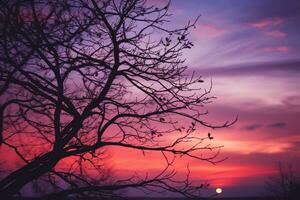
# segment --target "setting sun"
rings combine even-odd
[[[216,192],[217,194],[221,194],[222,193],[222,189],[220,188],[216,188]]]

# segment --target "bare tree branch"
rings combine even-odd
[[[215,98],[211,96],[212,82],[208,90],[204,88],[202,78],[186,72],[185,59],[181,57],[184,51],[192,48],[193,44],[188,38],[189,30],[194,27],[199,18],[183,27],[171,29],[165,27],[170,17],[169,10],[169,3],[163,8],[152,6],[145,0],[126,0],[122,1],[104,0],[68,0],[64,1],[54,0],[3,0],[0,6],[0,120],[0,143],[12,149],[23,162],[23,166],[10,173],[0,181],[0,196],[7,198],[18,196],[26,184],[31,183],[43,198],[66,197],[95,197],[103,195],[118,195],[117,191],[127,188],[138,188],[145,192],[166,191],[176,192],[186,197],[196,197],[206,185],[195,186],[191,184],[189,168],[185,180],[176,180],[176,173],[170,167],[174,161],[167,155],[179,155],[209,162],[215,164],[223,160],[218,158],[221,146],[214,146],[208,143],[214,138],[210,133],[199,133],[195,131],[200,125],[211,129],[227,127],[233,124],[236,120],[219,125],[210,123],[204,120],[203,116],[208,114],[204,107]],[[136,176],[123,180],[113,179],[104,164],[105,149],[111,146],[134,149],[144,152],[151,151],[161,153],[166,162],[166,168],[155,176],[143,177]],[[47,192],[37,185],[38,180],[51,186]],[[59,163],[67,160],[72,160],[63,168],[59,167]],[[174,141],[164,139],[171,135],[175,135]],[[99,173],[98,179],[93,178],[92,172]]]

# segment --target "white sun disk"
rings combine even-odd
[[[216,188],[216,192],[217,194],[221,194],[222,193],[222,189],[220,188]]]

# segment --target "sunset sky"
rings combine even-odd
[[[165,23],[166,29],[182,28],[189,22],[200,16],[195,27],[190,30],[189,40],[194,44],[193,48],[184,51],[182,58],[187,59],[185,64],[189,67],[186,72],[189,76],[193,73],[202,77],[203,81],[194,81],[198,84],[203,84],[203,88],[209,89],[212,82],[212,91],[210,95],[216,97],[212,103],[205,105],[204,110],[209,112],[201,119],[215,125],[221,125],[228,121],[233,121],[238,118],[237,122],[227,128],[211,130],[197,125],[195,134],[207,142],[214,146],[222,146],[218,159],[223,161],[215,165],[208,162],[186,157],[177,157],[171,168],[179,172],[175,176],[181,180],[190,169],[190,177],[193,183],[210,183],[210,189],[203,194],[208,195],[214,194],[216,188],[222,188],[223,192],[220,196],[260,196],[266,194],[265,188],[266,180],[277,173],[278,164],[291,165],[295,171],[300,171],[300,0],[172,0],[169,9],[170,16],[169,23]],[[164,155],[159,152],[144,152],[122,147],[108,147],[104,150],[109,154],[104,160],[107,168],[117,180],[134,176],[145,177],[150,177],[160,173],[166,164]],[[15,152],[4,145],[0,146],[0,163],[7,160],[12,162],[7,165],[8,169],[14,169],[24,165],[17,157]],[[167,143],[171,143],[178,137],[179,131],[175,127],[176,135],[164,134],[161,138]],[[128,86],[130,92],[123,96],[121,92],[113,91],[125,99],[137,97],[138,93],[131,95],[137,91]],[[159,7],[166,6],[168,0],[149,0],[148,4],[152,4]],[[27,146],[29,152],[38,155],[34,150],[34,140],[26,138],[26,142],[32,145]],[[70,165],[72,158],[59,161],[58,168]],[[135,196],[146,195],[131,188],[127,194]],[[113,138],[107,128],[103,134],[98,142],[105,141],[106,134]],[[159,125],[166,125],[165,118],[155,118]],[[161,137],[157,133],[147,132],[152,137]],[[156,39],[162,36],[158,33],[153,33],[152,37]],[[190,122],[181,120],[182,125],[188,127]],[[43,146],[41,151],[48,150],[50,146]],[[208,132],[215,138],[209,141]],[[184,103],[183,108],[189,108],[189,104]],[[140,125],[142,120],[138,119],[135,124]],[[121,80],[117,85],[123,87]],[[143,104],[142,109],[147,110],[144,105],[150,104]],[[18,142],[22,143],[22,135]],[[78,88],[78,94],[83,95]],[[182,44],[180,37],[177,41]],[[119,73],[113,72],[114,77]],[[166,127],[159,127],[162,131]],[[157,86],[153,84],[149,88]],[[88,135],[93,132],[87,131]],[[202,154],[207,155],[210,151]],[[182,80],[180,75],[179,82]],[[198,92],[202,94],[203,90]]]
[[[265,182],[269,176],[273,175],[279,162],[292,164],[294,169],[300,169],[300,83],[300,38],[300,1],[294,0],[283,1],[279,0],[247,0],[216,0],[186,1],[176,0],[171,3],[170,11],[173,15],[168,26],[175,27],[186,24],[188,19],[192,20],[201,15],[196,27],[191,33],[190,38],[195,44],[194,48],[184,54],[189,69],[200,75],[206,80],[213,80],[213,95],[217,97],[214,103],[206,106],[210,113],[206,118],[212,122],[221,123],[227,120],[231,120],[238,116],[238,122],[228,129],[215,130],[212,132],[216,138],[213,144],[218,145],[224,145],[220,158],[228,157],[227,160],[214,166],[208,163],[195,160],[177,160],[176,165],[179,172],[185,170],[186,163],[189,163],[193,181],[206,180],[212,184],[212,189],[219,187],[223,188],[223,196],[263,195]],[[160,161],[161,157],[150,154],[146,158],[140,152],[111,150],[113,163],[112,167],[119,174],[129,174],[134,172],[155,171],[163,166]],[[152,0],[155,5],[163,5],[164,1]]]

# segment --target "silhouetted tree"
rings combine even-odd
[[[215,163],[219,148],[202,143],[213,139],[211,135],[199,135],[194,132],[197,125],[213,128],[227,127],[234,122],[227,122],[217,127],[203,120],[202,116],[208,114],[202,107],[211,101],[210,90],[201,89],[203,79],[185,73],[184,61],[181,57],[183,50],[190,49],[193,45],[188,39],[189,28],[194,27],[195,21],[177,29],[167,28],[169,4],[162,8],[152,6],[144,0],[124,0],[120,1],[106,0],[2,0],[0,7],[0,84],[0,116],[1,144],[13,149],[23,162],[23,166],[9,174],[0,181],[0,197],[7,198],[16,196],[26,184],[39,180],[47,180],[49,187],[42,199],[73,197],[102,197],[106,195],[115,195],[114,191],[132,187],[152,191],[162,191],[166,190],[179,193],[186,196],[195,196],[204,185],[194,186],[190,183],[188,175],[184,180],[174,180],[175,172],[169,169],[172,162],[169,158],[169,154],[184,156]],[[132,177],[125,180],[110,180],[102,162],[105,155],[105,147],[115,146],[146,151],[156,151],[165,156],[166,166],[161,173],[151,177]],[[172,134],[177,136],[174,141],[161,139]],[[65,161],[63,168],[57,165]],[[191,125],[185,126],[186,120]]]
[[[300,176],[299,172],[294,171],[291,165],[286,165],[286,166],[280,163],[278,166],[278,173],[276,176],[270,177],[266,184],[266,188],[270,195],[276,200],[295,200],[299,199],[300,195]]]

